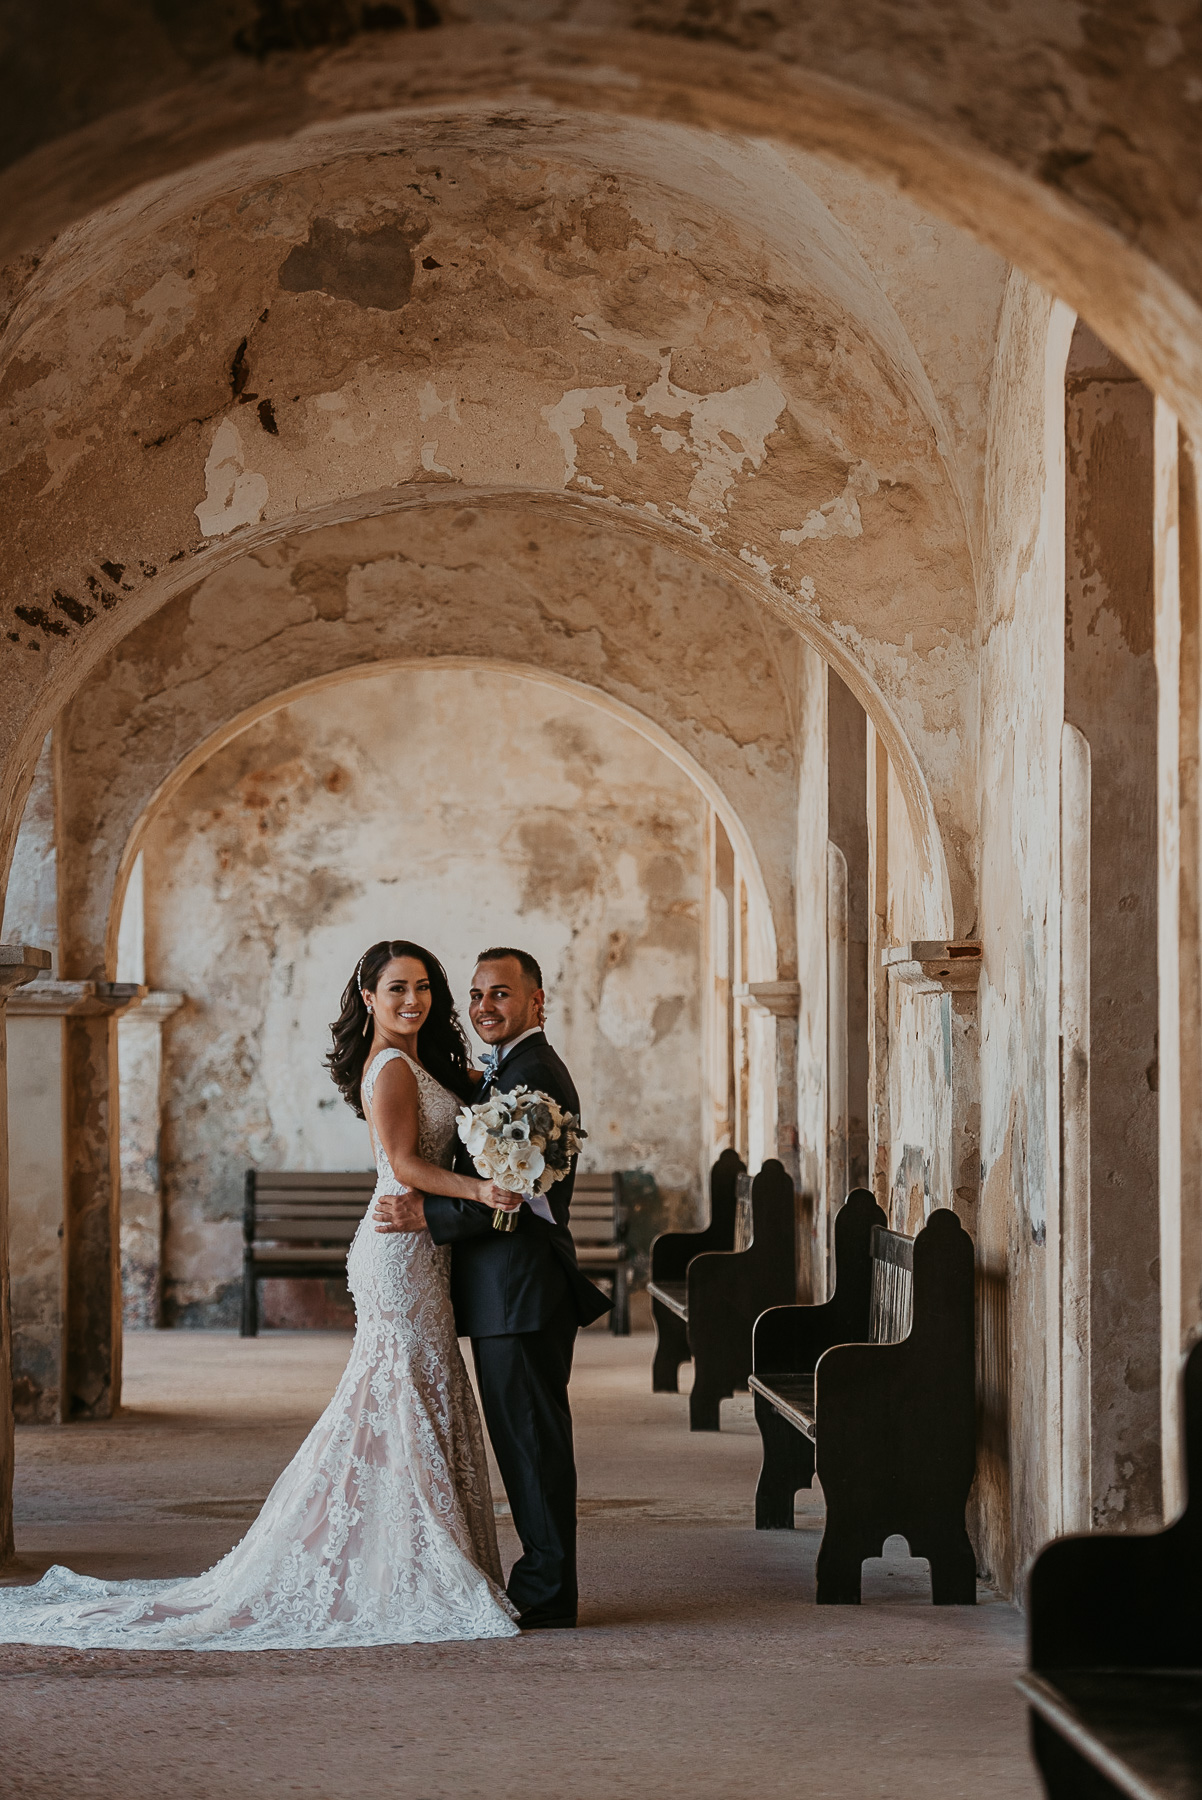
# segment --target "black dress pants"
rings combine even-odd
[[[576,1620],[578,1594],[576,1563],[576,1476],[568,1386],[578,1323],[568,1293],[548,1324],[535,1332],[475,1338],[472,1344],[485,1419],[523,1551],[511,1572],[506,1590],[519,1611],[541,1619]]]

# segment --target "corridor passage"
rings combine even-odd
[[[650,1394],[651,1337],[582,1333],[573,1387],[581,1474],[582,1629],[504,1642],[327,1653],[163,1654],[0,1648],[0,1788],[5,1800],[238,1800],[258,1794],[316,1800],[614,1800],[738,1800],[792,1794],[808,1800],[1033,1800],[1039,1791],[1026,1752],[1024,1713],[1011,1684],[1022,1662],[1023,1622],[1016,1611],[983,1589],[976,1610],[931,1609],[920,1565],[889,1559],[867,1569],[861,1608],[814,1608],[813,1565],[821,1531],[821,1502],[808,1499],[794,1534],[756,1534],[750,1521],[760,1446],[747,1396],[724,1405],[722,1434],[689,1435],[685,1398]],[[25,1581],[57,1559],[90,1574],[121,1577],[196,1573],[236,1541],[332,1390],[348,1349],[343,1334],[270,1333],[253,1342],[210,1332],[141,1333],[126,1337],[125,1410],[117,1420],[18,1431],[17,1546]],[[515,1540],[502,1518],[505,1555]]]

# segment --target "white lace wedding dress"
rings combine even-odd
[[[449,1248],[435,1246],[427,1233],[381,1234],[374,1229],[370,1205],[348,1252],[348,1277],[358,1314],[350,1361],[331,1402],[277,1482],[247,1536],[206,1574],[183,1580],[105,1582],[55,1566],[33,1587],[0,1588],[0,1643],[43,1644],[79,1648],[234,1650],[330,1648],[516,1636],[513,1609],[503,1591],[487,1466],[478,1412],[457,1342],[449,1296]],[[448,1167],[458,1101],[408,1058],[419,1083],[421,1156]],[[404,1192],[374,1136],[378,1194]],[[379,1070],[401,1052],[387,1049],[375,1057],[362,1085],[368,1111]]]

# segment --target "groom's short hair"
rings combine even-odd
[[[540,990],[543,986],[543,979],[539,963],[529,952],[513,947],[501,946],[487,949],[478,956],[477,965],[507,959],[514,959],[534,988]]]

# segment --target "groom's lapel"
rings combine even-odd
[[[525,1039],[509,1056],[504,1058],[499,1067],[487,1081],[481,1091],[482,1097],[485,1093],[497,1090],[507,1093],[512,1085],[520,1085],[509,1080],[515,1066],[521,1062],[527,1053],[540,1048],[546,1043],[545,1033],[541,1031]]]

